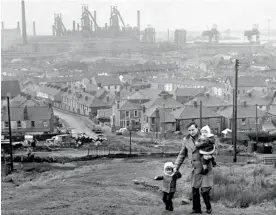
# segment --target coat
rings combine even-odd
[[[181,149],[177,158],[175,162],[176,169],[179,169],[186,157],[191,161],[192,167],[193,169],[191,175],[192,173],[192,187],[196,188],[205,187],[209,187],[213,186],[213,173],[211,161],[207,167],[209,171],[206,175],[203,175],[202,172],[203,166],[201,162],[201,156],[199,153],[199,149],[196,148],[195,145],[194,141],[192,137],[186,137],[188,138],[184,138],[184,140]]]
[[[163,186],[162,191],[166,192],[167,193],[171,193],[176,192],[176,183],[177,179],[181,178],[181,174],[180,172],[176,172],[174,175],[170,176],[169,175],[157,176],[156,180],[163,180]]]

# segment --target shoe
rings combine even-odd
[[[208,173],[208,169],[203,169],[202,174],[205,175]]]
[[[169,206],[169,211],[174,211],[174,209],[172,205],[170,208]]]
[[[208,210],[206,210],[207,215],[208,214],[211,214],[212,212],[212,208]]]
[[[202,214],[202,211],[200,210],[198,211],[194,210],[189,214]]]

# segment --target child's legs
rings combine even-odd
[[[174,192],[170,193],[168,193],[168,206],[172,209],[173,208],[173,204],[172,200],[174,196]]]
[[[204,158],[204,155],[201,156],[201,161],[203,165],[203,168],[206,169],[207,169],[207,165],[209,164],[210,160]]]
[[[163,192],[163,199],[162,199],[165,204],[167,205],[168,203],[168,201],[169,197],[168,199],[169,195],[169,194],[165,192]]]

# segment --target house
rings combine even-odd
[[[134,90],[136,91],[131,94],[132,95],[127,96],[127,99],[133,103],[134,103],[141,104],[139,103],[143,104],[150,101],[151,99],[144,94],[138,90]]]
[[[50,84],[46,85],[39,86],[39,88],[36,96],[41,99],[41,100],[45,102],[49,102],[55,107],[61,108],[61,100],[62,88],[57,86],[49,85]],[[66,87],[65,89],[67,89]]]
[[[174,91],[178,88],[205,88],[209,89],[209,88],[213,87],[214,83],[212,82],[205,81],[189,80],[170,79],[166,78],[167,79],[160,79],[154,78],[156,79],[149,79],[149,83],[151,84],[151,88],[153,89],[157,89],[164,90],[170,92]]]
[[[249,104],[248,106],[245,100],[242,104],[237,107],[237,129],[241,131],[252,131],[256,130],[256,118],[260,119],[265,113],[266,112],[258,108],[257,107],[257,110],[255,105],[250,106]],[[232,128],[233,111],[233,107],[229,106],[231,107],[226,107],[225,109],[218,111],[218,114],[224,117],[223,127],[226,128]],[[268,121],[271,121],[271,119],[276,116],[269,113],[268,117]]]
[[[218,110],[222,107],[228,106],[232,105],[231,101],[228,101],[218,97],[210,95],[208,92],[203,93],[205,94],[200,94],[191,100],[184,104],[188,106],[194,105],[195,102],[198,106],[200,105],[200,101],[202,102],[202,106],[205,107],[207,107],[211,109],[216,112]]]
[[[163,91],[158,95],[158,97],[154,99],[153,99],[148,102],[144,104],[145,108],[148,109],[154,106],[158,108],[162,108],[165,109],[170,110],[172,111],[177,109],[183,107],[183,105],[171,97],[173,97],[173,95],[168,93],[169,92]]]
[[[69,111],[84,115],[93,117],[97,115],[97,111],[100,109],[104,109],[108,108],[107,104],[95,96],[93,96],[85,92],[74,91],[73,89],[66,89],[61,95],[61,108]]]
[[[200,107],[196,104],[189,106],[185,106],[170,113],[173,115],[176,120],[176,130],[186,134],[187,130],[186,127],[189,123],[194,122],[196,122],[199,126],[200,124],[200,118],[201,114],[200,111]],[[220,134],[220,132],[224,129],[223,124],[223,117],[218,114],[210,109],[205,107],[202,107],[202,125],[209,125],[211,129],[214,134]]]
[[[141,122],[141,115],[142,107],[140,104],[134,103],[128,100],[124,100],[124,101],[117,100],[115,105],[113,107],[113,117],[111,123],[112,126],[121,127],[121,128],[128,127],[131,125],[135,128],[139,128],[140,130]]]
[[[39,106],[29,107],[25,106],[23,107],[12,107],[10,108],[11,124],[11,129],[13,133],[26,134],[40,134],[52,132],[54,131],[54,119],[53,110],[51,106]],[[8,133],[9,129],[8,117],[8,113],[7,109],[2,112],[1,122],[2,120],[2,133]]]
[[[9,81],[1,81],[1,100],[5,100],[8,95],[9,95],[11,99],[17,96],[21,91],[20,87],[19,82],[18,80],[9,80],[11,81],[7,80]]]
[[[183,104],[194,98],[196,96],[205,92],[206,92],[206,89],[204,88],[177,88],[174,93],[174,97],[179,103]]]
[[[239,76],[238,79],[238,93],[237,91],[238,96],[242,95],[246,95],[246,93],[250,90],[254,89],[259,91],[265,94],[269,92],[269,89],[264,77],[260,76]],[[231,76],[228,76],[225,81],[225,88],[226,86],[225,93],[227,95],[231,95],[233,94],[233,90],[235,86],[235,78]]]
[[[31,95],[26,94],[23,92],[20,93],[20,94],[13,98],[10,102],[10,107],[25,107],[25,106],[29,107],[42,106],[46,106],[44,105],[39,101],[31,97]]]
[[[111,95],[116,95],[118,91],[119,93],[121,89],[121,82],[119,78],[120,77],[114,76],[107,76],[103,75],[101,76],[94,76],[92,79],[93,84],[99,87],[102,87],[106,89],[110,94]]]
[[[142,118],[141,131],[146,132],[161,132],[164,134],[168,131],[176,131],[176,121],[173,115],[170,113],[171,111],[167,109],[161,108],[157,106],[152,106],[144,112],[143,111]]]
[[[247,93],[238,97],[238,103],[240,104],[244,101],[246,101],[247,105],[258,105],[259,108],[263,110],[266,110],[266,106],[268,105],[271,100],[272,99],[270,95],[266,94],[263,93],[257,90],[253,89],[248,91],[247,92]]]
[[[97,93],[98,89],[98,87],[92,83],[92,79],[90,83],[89,81],[89,83],[85,85],[84,90],[86,92],[89,94],[94,95]]]

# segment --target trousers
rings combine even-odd
[[[197,211],[201,211],[200,194],[200,188],[194,188],[193,186],[192,191],[193,208],[193,210]],[[205,206],[206,204],[206,209],[209,210],[211,209],[210,196],[211,187],[204,187],[202,188],[201,189],[201,194],[204,200]]]
[[[163,201],[165,204],[167,209],[168,208],[172,208],[173,207],[173,203],[172,200],[174,196],[174,192],[171,193],[163,192]]]

